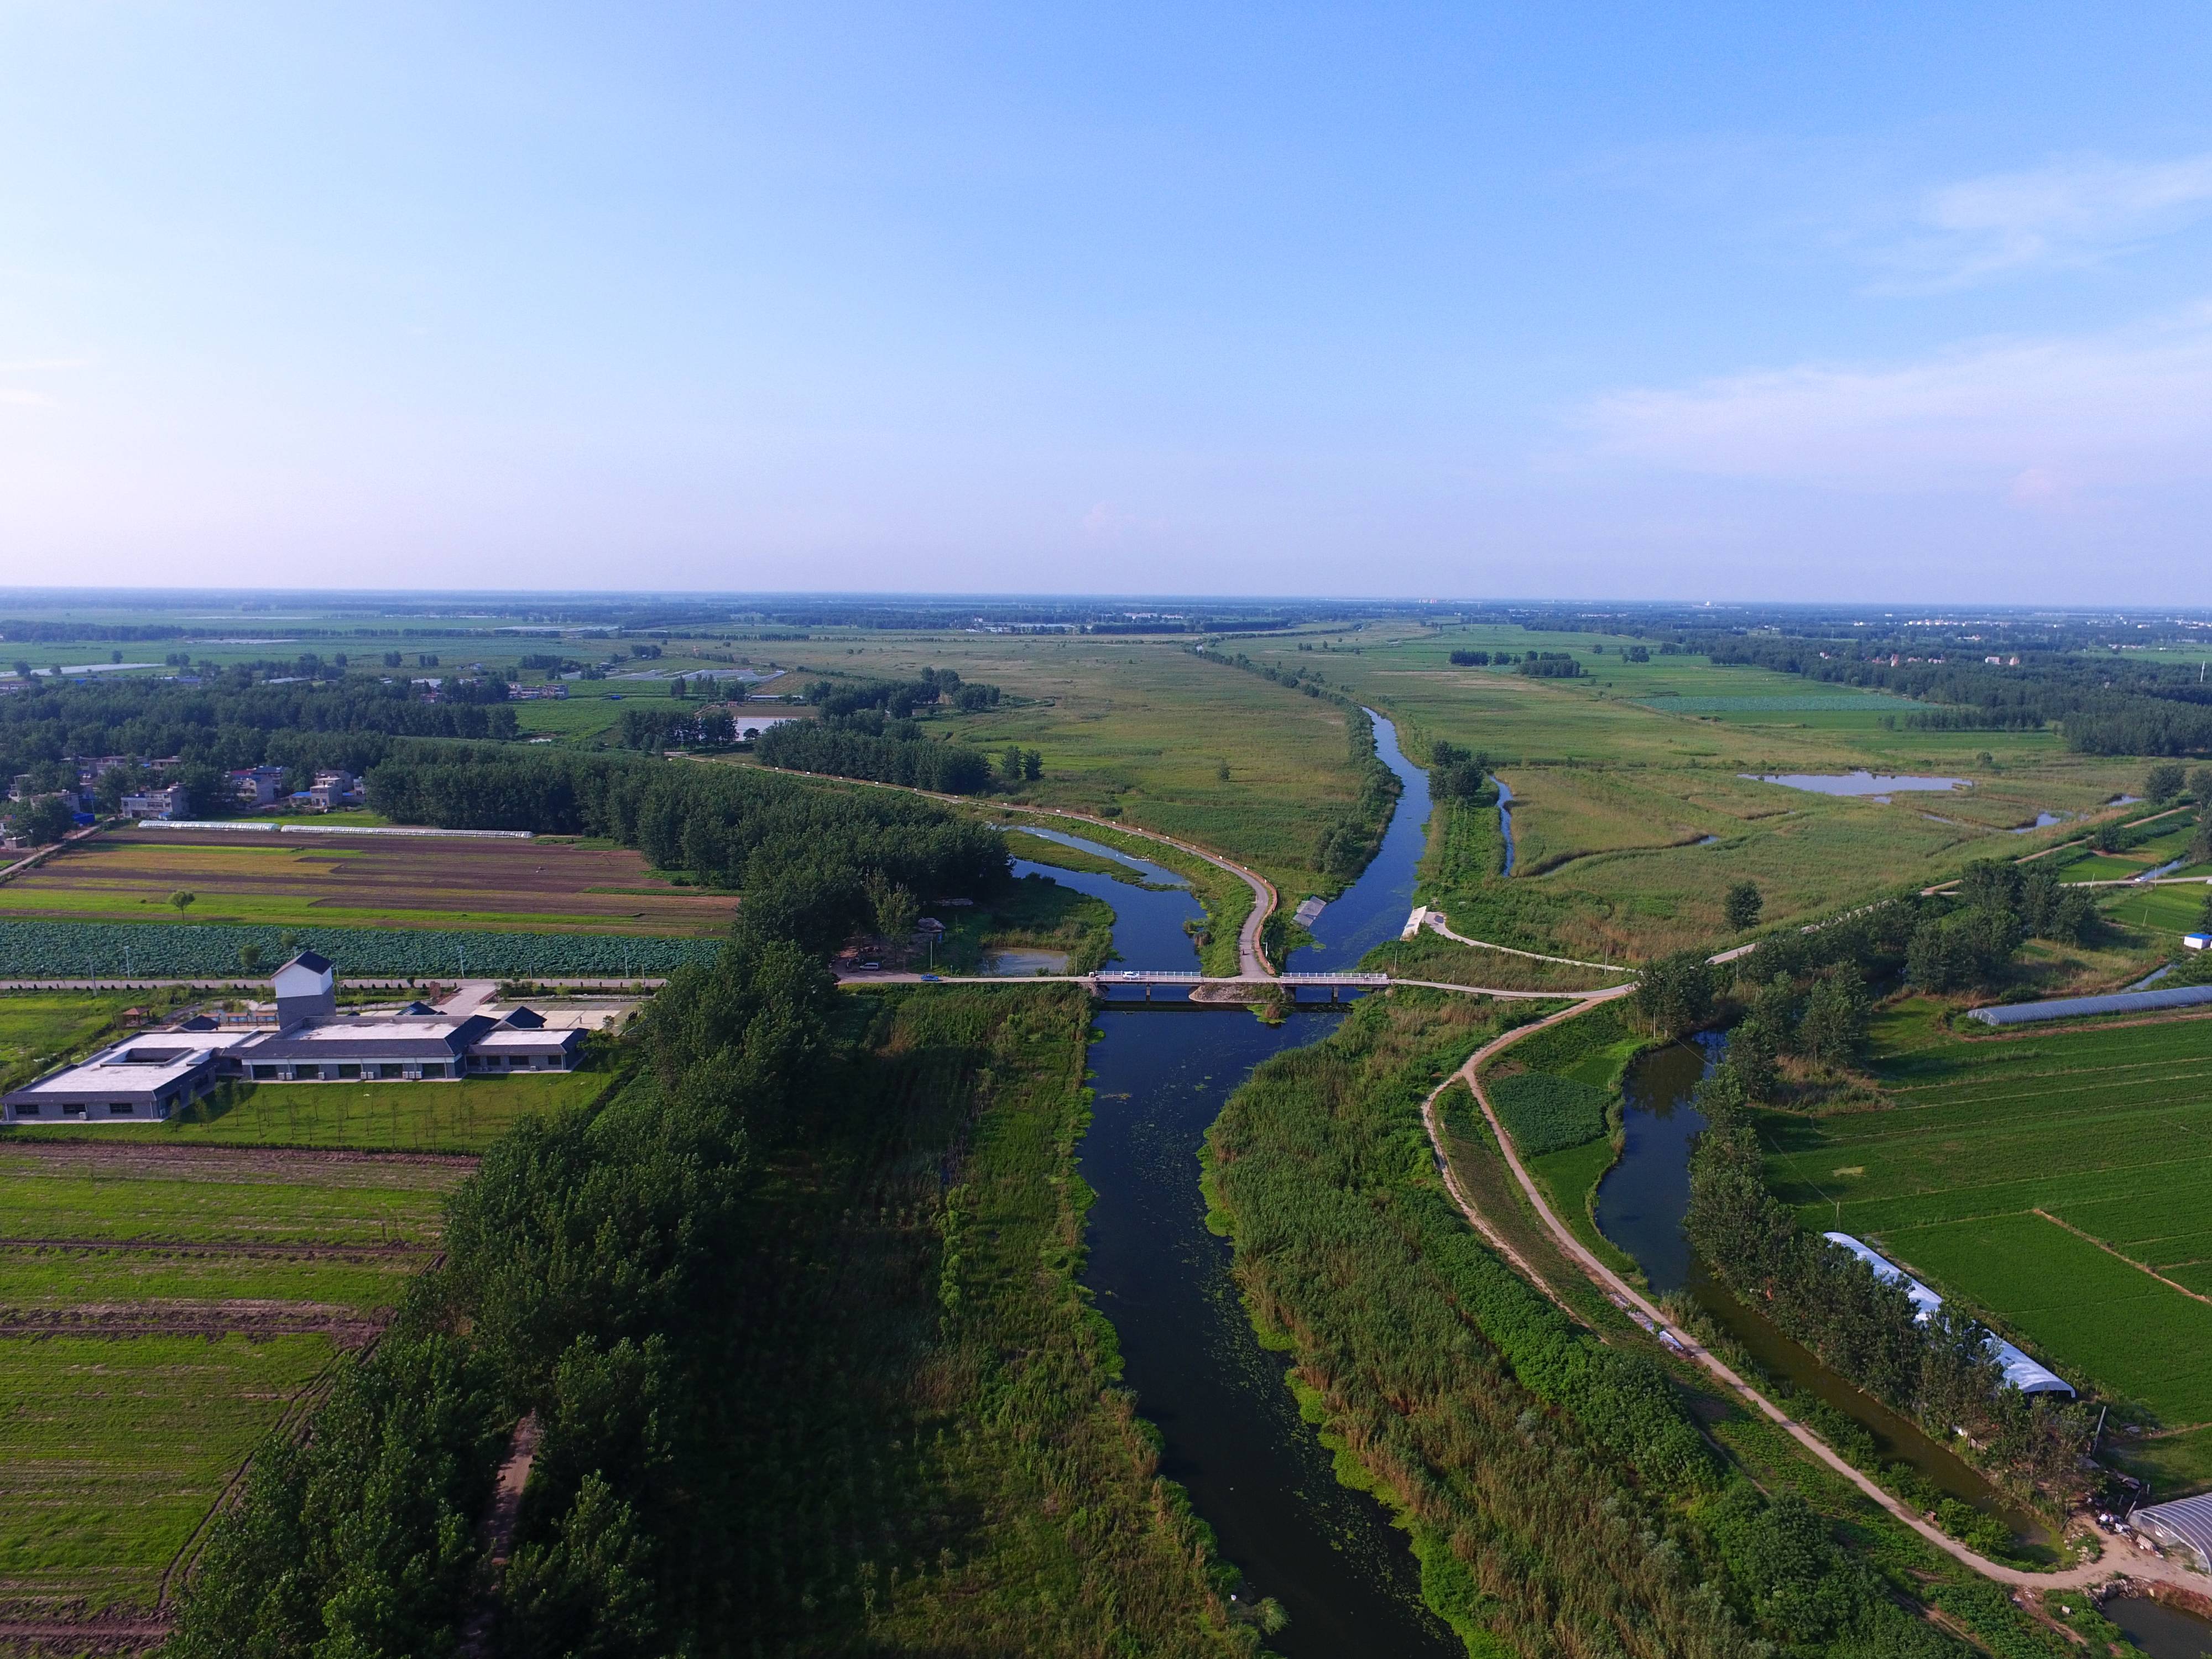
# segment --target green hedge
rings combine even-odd
[[[1522,1156],[1534,1157],[1577,1146],[1596,1139],[1606,1131],[1607,1092],[1588,1084],[1542,1073],[1526,1073],[1501,1079],[1488,1085],[1488,1091]]]
[[[341,976],[470,975],[484,977],[660,976],[685,963],[712,962],[722,949],[720,939],[603,936],[540,933],[494,933],[328,927],[284,929],[275,927],[0,921],[0,978],[197,977],[244,974],[240,950],[250,944],[261,949],[263,975],[285,960],[291,950],[312,947],[334,961]]]

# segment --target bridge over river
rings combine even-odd
[[[1277,975],[1207,976],[1195,971],[1105,969],[1085,975],[960,975],[861,969],[839,971],[838,981],[844,987],[922,983],[1006,985],[1050,983],[1079,984],[1110,1000],[1116,993],[1143,991],[1148,1001],[1159,988],[1188,992],[1201,988],[1217,988],[1219,993],[1243,988],[1327,988],[1334,1001],[1346,993],[1364,994],[1399,987],[1413,987],[1498,999],[1559,1001],[1602,1000],[1634,991],[1633,981],[1597,991],[1526,990],[1404,978],[1381,972],[1292,972]],[[1220,996],[1220,1000],[1237,1000],[1234,996]]]

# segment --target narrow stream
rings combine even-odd
[[[1493,775],[1492,780],[1498,792],[1499,825],[1504,844],[1504,861],[1501,873],[1502,877],[1510,877],[1514,872],[1516,853],[1511,818],[1510,804],[1513,799],[1512,792],[1502,778]]]
[[[1285,1359],[1260,1347],[1233,1285],[1230,1244],[1206,1230],[1197,1159],[1204,1135],[1231,1092],[1261,1060],[1327,1036],[1341,1012],[1310,1002],[1277,1027],[1266,1026],[1243,1007],[1198,1005],[1157,988],[1150,1003],[1109,994],[1090,1054],[1096,1103],[1079,1167],[1097,1196],[1088,1218],[1084,1281],[1117,1332],[1127,1382],[1165,1442],[1161,1472],[1184,1486],[1227,1559],[1245,1573],[1248,1597],[1274,1597],[1290,1615],[1289,1628],[1268,1638],[1269,1649],[1291,1659],[1455,1659],[1462,1647],[1420,1602],[1418,1564],[1378,1500],[1337,1484],[1326,1452],[1284,1382]],[[1316,950],[1329,967],[1349,967],[1373,944],[1395,936],[1409,908],[1427,804],[1425,777],[1402,759],[1389,722],[1376,720],[1378,749],[1406,787],[1370,868],[1323,916]],[[1180,928],[1190,896],[1049,868],[1041,872],[1101,898],[1116,911],[1116,946],[1130,967],[1188,967],[1192,948]]]
[[[1648,1052],[1633,1062],[1625,1083],[1624,1149],[1620,1158],[1599,1182],[1595,1211],[1600,1231],[1636,1261],[1656,1293],[1684,1290],[1766,1369],[1844,1413],[1867,1430],[1883,1461],[1905,1463],[1945,1493],[2005,1522],[2021,1538],[2037,1541],[2048,1536],[2037,1519],[2008,1503],[1977,1471],[1909,1419],[1855,1387],[1730,1292],[1692,1253],[1682,1229],[1688,1206],[1690,1143],[1705,1121],[1691,1103],[1692,1092],[1724,1054],[1725,1038],[1710,1034]]]
[[[1285,967],[1300,972],[1352,970],[1368,951],[1399,937],[1412,908],[1418,866],[1425,850],[1431,806],[1427,775],[1402,755],[1393,723],[1370,709],[1378,756],[1400,780],[1401,793],[1375,856],[1364,872],[1343,895],[1328,903],[1309,929],[1316,942],[1292,953]]]

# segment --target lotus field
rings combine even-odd
[[[264,975],[297,949],[311,947],[330,957],[345,976],[611,977],[660,976],[685,963],[713,961],[721,947],[715,939],[349,927],[0,921],[0,980],[76,980],[89,978],[195,978]],[[246,967],[248,952],[258,952],[257,966]]]

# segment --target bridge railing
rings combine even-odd
[[[1212,977],[1190,970],[1150,970],[1102,969],[1088,976],[1103,983],[1155,984],[1260,983],[1379,986],[1391,983],[1389,975],[1375,972],[1287,973],[1272,980]]]

